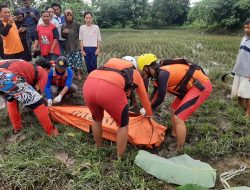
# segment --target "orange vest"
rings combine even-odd
[[[118,87],[124,88],[125,84],[125,82],[124,77],[123,77],[118,73],[111,71],[96,70],[96,71],[91,72],[88,77],[92,78],[96,78],[104,80],[111,83],[120,86]],[[104,63],[104,67],[115,68],[113,69],[121,70],[127,68],[133,67],[133,65],[132,63],[121,59],[115,58],[111,58],[105,65]]]
[[[160,69],[168,71],[170,75],[169,78],[167,85],[167,91],[168,91],[174,94],[178,93],[174,90],[176,87],[186,74],[189,68],[189,66],[188,65],[180,64],[175,64],[171,65],[161,66]],[[204,83],[210,80],[208,78],[201,70],[196,70],[193,75],[193,78],[191,78],[187,85],[187,89],[189,89],[192,87],[194,78],[195,79],[197,79],[202,83]]]
[[[8,55],[13,54],[19,53],[25,50],[24,49],[22,45],[22,44],[17,27],[15,23],[13,23],[11,28],[10,28],[9,32],[7,36],[2,36],[3,40],[4,54]],[[7,24],[7,22],[3,21],[2,21],[4,26],[8,25]]]
[[[54,67],[53,70],[53,75],[52,84],[58,87],[64,87],[66,82],[67,76],[68,78],[68,73],[66,69],[65,73],[61,76],[56,73],[56,71]]]

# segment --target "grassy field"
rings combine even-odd
[[[185,152],[194,158],[208,163],[217,170],[217,175],[232,169],[238,169],[241,164],[248,166],[248,170],[243,174],[237,176],[230,181],[230,186],[250,186],[250,120],[244,117],[244,110],[238,107],[236,100],[229,99],[231,80],[229,76],[227,83],[221,82],[220,77],[225,73],[231,71],[235,62],[241,37],[205,35],[194,31],[178,30],[134,31],[106,30],[101,32],[103,37],[102,52],[99,58],[99,66],[112,57],[121,57],[127,55],[133,56],[151,52],[155,54],[162,59],[185,57],[192,61],[200,64],[206,71],[213,84],[213,92],[211,96],[206,102],[187,122],[188,134]],[[105,189],[175,189],[175,187],[155,178],[139,169],[134,163],[135,156],[140,148],[132,145],[128,145],[126,157],[124,161],[114,159],[116,152],[116,147],[114,143],[106,141],[104,147],[96,150],[92,135],[84,133],[79,130],[57,124],[61,135],[55,138],[49,138],[43,132],[32,112],[25,108],[21,109],[25,129],[18,135],[12,135],[10,123],[6,110],[0,110],[0,190],[17,189]],[[155,117],[157,121],[166,126],[171,127],[170,123],[169,104],[171,98],[168,96]],[[166,149],[169,145],[169,137],[166,135],[166,140],[159,150],[160,156],[167,157]],[[83,103],[80,89],[78,97],[71,99],[68,103]],[[218,176],[215,189],[222,189]]]

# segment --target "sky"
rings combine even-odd
[[[195,3],[201,1],[199,0],[190,0],[190,3],[191,5]]]

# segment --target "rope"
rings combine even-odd
[[[230,186],[227,181],[236,176],[236,175],[240,175],[238,174],[243,173],[246,168],[247,167],[242,165],[241,164],[240,169],[236,170],[232,170],[228,172],[225,172],[220,175],[220,180],[223,185],[225,189],[230,189]]]

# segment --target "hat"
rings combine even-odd
[[[67,58],[63,56],[60,56],[56,59],[55,64],[57,68],[59,68],[64,69],[68,67],[68,62]]]
[[[21,14],[24,16],[24,12],[20,9],[18,9],[14,12],[14,16],[17,16]]]

